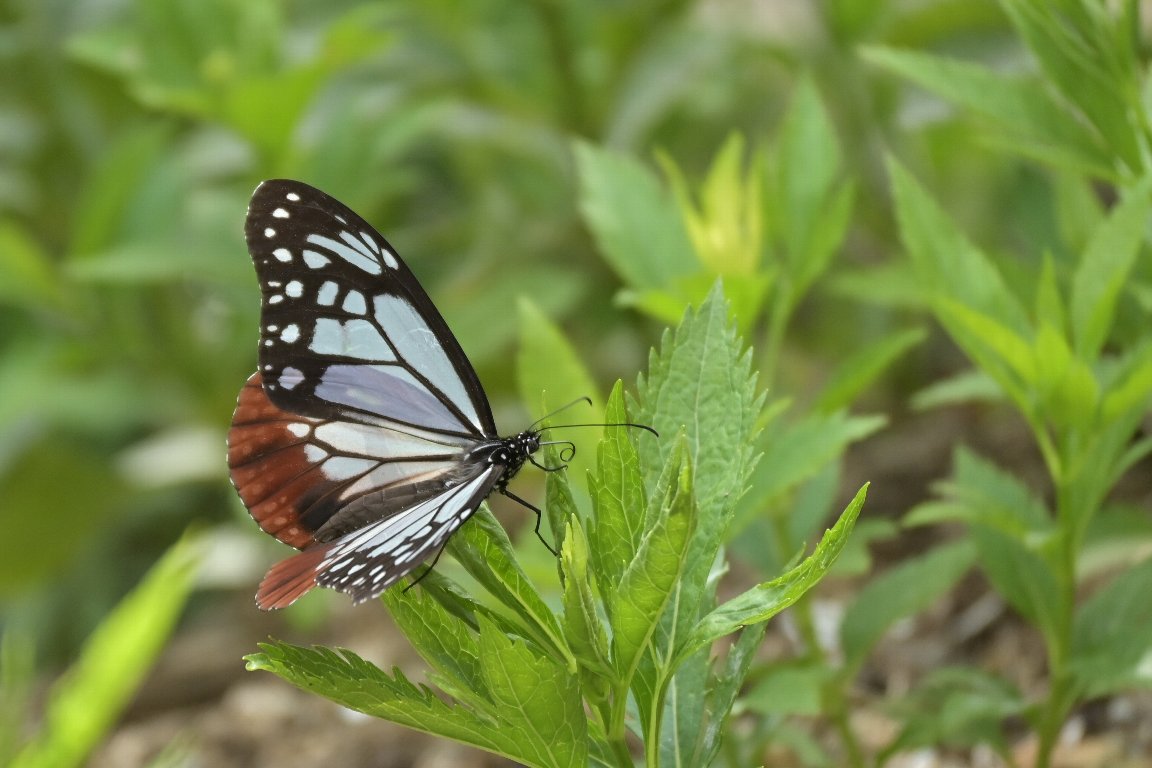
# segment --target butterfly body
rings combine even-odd
[[[257,604],[266,609],[286,606],[317,585],[349,593],[357,603],[374,598],[439,550],[492,491],[506,492],[508,482],[540,446],[539,432],[531,429],[506,438],[497,435],[487,397],[469,361],[422,287],[385,239],[354,212],[319,190],[293,180],[263,182],[252,195],[245,233],[263,293],[258,369],[241,390],[228,438],[231,478],[241,498],[262,530],[302,551],[272,567],[257,593]]]

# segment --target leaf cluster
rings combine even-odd
[[[630,739],[640,737],[647,764],[703,765],[717,755],[727,716],[750,666],[767,620],[796,601],[824,575],[843,547],[865,497],[863,489],[811,555],[780,575],[720,604],[716,592],[726,533],[756,457],[751,451],[761,397],[719,289],[662,341],[629,409],[619,382],[606,403],[605,422],[618,423],[637,418],[662,432],[659,440],[611,427],[600,441],[588,486],[592,512],[584,516],[563,473],[548,474],[547,513],[559,541],[560,609],[552,608],[518,564],[505,532],[484,510],[451,539],[449,550],[486,594],[482,601],[437,572],[421,580],[419,589],[389,591],[383,598],[396,621],[427,664],[430,687],[413,683],[397,669],[387,674],[350,652],[269,643],[249,658],[250,668],[268,670],[353,709],[498,753],[530,766],[631,765]],[[738,630],[742,635],[722,660],[712,658],[712,643]]]

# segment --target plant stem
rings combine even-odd
[[[1076,601],[1076,576],[1080,537],[1073,532],[1078,510],[1071,508],[1076,495],[1072,492],[1071,483],[1064,474],[1053,472],[1053,478],[1056,489],[1057,518],[1063,531],[1058,562],[1055,569],[1060,589],[1060,614],[1050,632],[1045,633],[1046,648],[1048,659],[1050,687],[1038,728],[1039,745],[1035,768],[1048,768],[1051,764],[1052,754],[1061,729],[1076,698],[1068,665],[1073,632]],[[1065,456],[1059,456],[1057,467],[1069,466]]]
[[[626,730],[623,726],[623,718],[621,714],[619,722],[615,722],[617,715],[616,702],[621,696],[613,696],[609,701],[603,702],[603,706],[598,706],[595,710],[598,714],[606,736],[606,740],[616,760],[616,764],[622,768],[632,768],[634,764],[631,754],[626,742]],[[625,690],[623,697],[626,704],[627,693]]]

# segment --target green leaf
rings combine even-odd
[[[562,597],[563,607],[562,623],[569,646],[580,663],[582,672],[589,670],[600,675],[608,675],[611,671],[611,665],[607,634],[597,609],[597,601],[592,589],[592,577],[588,567],[588,544],[583,528],[574,518],[568,524],[568,529],[561,552],[561,563],[564,576]]]
[[[54,311],[66,311],[60,281],[48,254],[19,223],[6,219],[0,219],[0,273],[5,277],[0,283],[0,303],[40,312],[51,306]]]
[[[744,171],[744,140],[739,134],[732,133],[716,154],[698,194],[699,208],[695,205],[684,176],[672,159],[663,154],[658,157],[677,199],[696,256],[711,276],[751,277],[755,274],[762,255],[763,230],[760,179],[752,170]],[[753,169],[759,165],[753,160]]]
[[[944,379],[929,385],[914,394],[910,402],[915,410],[924,410],[958,404],[973,402],[983,402],[1004,401],[1004,392],[988,374],[978,368],[972,368],[960,372],[949,378]]]
[[[817,717],[824,714],[823,699],[823,690],[836,671],[825,664],[794,660],[780,663],[771,663],[758,676],[757,682],[741,700],[743,706],[752,711],[766,716],[794,715]],[[765,627],[766,623],[757,626]]]
[[[762,514],[765,504],[780,497],[802,483],[816,475],[831,463],[839,461],[848,445],[863,439],[880,430],[887,420],[881,416],[852,416],[845,412],[826,414],[816,413],[807,415],[800,420],[771,431],[765,445],[765,453],[753,472],[746,504],[742,505],[740,516],[733,526],[733,532],[741,530],[753,517]]]
[[[1116,372],[1115,380],[1111,381],[1101,407],[1103,422],[1110,423],[1125,418],[1134,411],[1142,412],[1146,409],[1149,398],[1152,394],[1152,344],[1146,344],[1130,353]]]
[[[885,336],[876,342],[855,349],[838,365],[812,407],[824,413],[831,413],[848,407],[896,361],[912,348],[920,344],[928,336],[924,328],[913,328]]]
[[[486,620],[480,619],[480,656],[487,686],[504,726],[517,735],[524,751],[520,759],[532,765],[583,768],[587,765],[587,743],[586,722],[578,679],[563,666],[522,639],[508,636]]]
[[[941,298],[937,305],[938,317],[955,341],[973,361],[993,379],[1026,415],[1033,412],[1033,404],[1029,395],[1031,388],[1037,384],[1038,376],[1033,346],[1027,339],[993,317],[950,298]]]
[[[758,585],[721,605],[700,620],[677,649],[677,659],[681,660],[714,641],[746,625],[765,621],[794,603],[825,575],[843,548],[864,503],[868,485],[861,488],[833,527],[827,531],[813,553],[798,565],[778,578]]]
[[[984,571],[998,592],[1026,617],[1046,631],[1053,631],[1058,627],[1062,610],[1059,585],[1052,566],[1043,554],[1043,548],[1050,544],[1055,535],[1046,509],[1025,486],[1012,476],[966,450],[961,449],[956,452],[953,484],[948,495],[958,502],[958,510],[971,522],[973,535]]]
[[[775,204],[775,230],[782,234],[785,247],[782,252],[789,263],[791,290],[799,297],[823,273],[847,230],[853,197],[850,186],[836,186],[837,177],[841,174],[842,156],[835,131],[812,78],[805,75],[797,85],[781,126],[773,157],[776,174],[775,193],[766,197]]]
[[[433,670],[435,683],[452,696],[484,711],[490,711],[490,700],[481,670],[479,642],[473,626],[451,613],[424,589],[405,590],[399,588],[386,591],[382,597],[396,623],[417,652]]]
[[[103,620],[86,642],[77,660],[51,693],[40,732],[11,763],[12,768],[64,768],[82,765],[86,757],[116,722],[171,634],[192,589],[198,555],[195,539],[187,537],[174,544],[148,572],[140,583]]]
[[[914,265],[922,287],[934,304],[945,298],[964,306],[969,313],[985,316],[992,322],[1012,332],[1023,333],[1029,325],[1027,316],[1016,297],[1011,293],[990,259],[972,243],[964,235],[907,171],[895,159],[889,159],[888,165],[902,241]]]
[[[642,654],[647,648],[680,575],[690,538],[696,521],[691,468],[685,436],[681,431],[664,473],[666,481],[660,484],[649,505],[652,520],[646,522],[643,536],[633,558],[621,575],[616,587],[606,593],[612,629],[612,655],[618,680],[627,685],[631,680]]]
[[[93,536],[115,519],[129,495],[129,487],[116,473],[109,457],[82,443],[43,439],[28,446],[21,446],[15,456],[3,457],[9,463],[0,474],[0,497],[7,512],[6,532],[7,550],[0,562],[0,594],[12,595],[56,573],[81,554]],[[58,382],[48,379],[39,391],[47,394]],[[19,387],[33,396],[37,396],[33,387]],[[7,390],[0,379],[0,392]]]
[[[1077,266],[1072,285],[1070,315],[1075,351],[1083,361],[1093,361],[1107,339],[1111,329],[1118,299],[1129,278],[1145,232],[1150,194],[1152,194],[1152,178],[1147,178],[1126,193],[1122,201],[1094,232]]]
[[[301,689],[327,698],[347,708],[380,718],[423,732],[455,740],[531,765],[552,765],[552,763],[531,762],[526,755],[535,753],[535,749],[522,734],[495,717],[488,717],[453,702],[446,702],[425,686],[416,687],[396,668],[391,676],[348,650],[334,650],[322,647],[305,648],[285,643],[260,644],[261,652],[246,656],[247,669],[272,672]]]
[[[1075,3],[1039,4],[1026,0],[1003,0],[1001,5],[1039,62],[1048,81],[1054,84],[1069,103],[1077,105],[1085,122],[1096,127],[1115,164],[1118,159],[1132,169],[1140,168],[1142,151],[1131,119],[1132,101],[1138,79],[1143,76],[1143,67],[1130,43],[1131,31],[1140,23],[1130,15],[1131,11],[1112,14],[1088,12],[1088,6]]]
[[[35,644],[27,630],[9,626],[0,633],[0,761],[11,766],[14,756],[27,739],[27,723],[28,713],[33,711],[33,703],[41,693],[35,667]]]
[[[1036,286],[1034,313],[1034,323],[1045,323],[1055,329],[1062,331],[1066,328],[1066,312],[1051,254],[1045,251],[1042,267]]]
[[[698,759],[705,733],[701,726],[705,723],[708,687],[710,683],[711,661],[710,649],[701,649],[697,653],[672,665],[676,675],[669,681],[664,701],[663,715],[658,732],[653,725],[645,729],[646,752],[659,754],[658,765],[686,768],[703,764]],[[654,708],[645,709],[641,706],[641,713],[656,718],[660,713]],[[637,687],[637,693],[648,695],[644,684]],[[643,678],[638,676],[638,682],[644,683]]]
[[[1126,570],[1092,596],[1077,613],[1073,639],[1070,666],[1082,689],[1081,696],[1093,698],[1132,688],[1152,688],[1152,673],[1147,666],[1152,649],[1152,602],[1147,599],[1152,590],[1152,559],[1146,559],[1137,565]]]
[[[755,436],[763,395],[757,395],[750,359],[729,320],[722,294],[718,284],[698,311],[689,311],[676,331],[665,335],[659,352],[651,356],[648,375],[641,380],[638,390],[638,421],[652,425],[664,435],[678,434],[684,428],[693,468],[697,505],[697,523],[682,571],[635,678],[633,688],[645,735],[653,744],[661,740],[650,729],[697,719],[690,738],[699,739],[699,714],[681,707],[703,707],[695,668],[679,667],[670,660],[685,634],[714,603],[714,585],[708,578],[755,459]],[[657,484],[677,442],[664,439],[639,443],[641,465],[650,485]],[[660,706],[666,700],[669,708],[661,718]]]
[[[767,622],[744,628],[740,633],[739,639],[730,647],[725,658],[723,670],[710,683],[704,708],[706,726],[703,730],[699,745],[700,759],[690,764],[697,765],[712,765],[721,746],[725,726],[750,670],[767,628]]]
[[[780,510],[785,516],[786,524],[778,527],[779,533],[787,537],[782,546],[772,545],[776,552],[786,552],[791,557],[806,549],[809,544],[820,536],[826,522],[834,512],[834,505],[839,496],[842,486],[841,461],[831,461],[812,477],[799,485],[791,496],[791,505]],[[761,572],[774,573],[794,563],[779,562],[770,567],[763,567]],[[852,546],[851,541],[847,549],[841,554],[839,563],[843,564],[843,557]],[[742,537],[733,537],[731,546],[735,547]],[[855,527],[855,538],[859,538],[860,526]]]
[[[756,390],[756,377],[751,368],[751,360],[729,319],[719,282],[699,310],[688,312],[674,333],[665,334],[658,353],[651,355],[648,374],[639,381],[637,419],[664,434],[674,434],[686,426],[701,514],[701,532],[709,540],[719,541],[736,501],[747,485],[749,473],[756,460],[756,420],[764,399]],[[673,441],[660,440],[657,444],[660,452],[644,451],[641,455],[643,474],[651,482],[657,478],[674,447]]]
[[[965,747],[983,743],[1003,748],[1005,744],[1003,724],[1005,719],[1025,713],[1027,703],[1017,690],[1001,677],[969,668],[942,668],[930,672],[922,683],[907,696],[895,704],[894,709],[904,726],[900,734],[882,754],[882,758],[897,751],[926,747],[938,748],[942,745]]]
[[[82,261],[84,257],[107,249],[117,250],[123,247],[121,228],[125,219],[139,200],[144,179],[162,160],[164,153],[171,151],[172,126],[162,122],[149,122],[143,126],[121,132],[117,141],[103,150],[96,170],[79,189],[79,198],[76,204],[75,222],[70,228],[69,256],[72,263]]]
[[[579,142],[574,148],[580,177],[580,207],[585,220],[595,237],[600,251],[623,281],[634,290],[650,290],[669,286],[675,279],[696,273],[700,268],[674,201],[661,187],[655,175],[631,158]]]
[[[1059,427],[1089,428],[1095,421],[1100,398],[1100,392],[1093,372],[1084,361],[1075,358],[1064,337],[1048,323],[1042,321],[1036,333],[1033,351],[1033,357],[1036,380],[1034,384],[1040,399],[1040,410],[1047,415],[1051,423]]]
[[[567,472],[548,472],[546,476],[545,507],[544,511],[552,534],[553,547],[558,551],[562,552],[567,530],[569,524],[581,525],[581,516],[569,484]],[[560,457],[560,450],[556,445],[545,446],[545,456],[546,466],[558,466],[562,463]]]
[[[864,51],[865,59],[935,92],[943,97],[999,122],[1015,141],[1014,146],[1037,157],[1057,158],[1064,165],[1108,178],[1113,175],[1112,159],[1097,136],[1072,115],[1038,82],[1008,77],[979,66],[920,53],[871,46]]]
[[[635,556],[645,532],[642,512],[647,504],[637,450],[627,429],[610,429],[605,432],[597,451],[597,472],[588,479],[593,499],[594,515],[589,537],[592,547],[593,564],[601,594],[608,594],[617,587],[624,572]],[[624,405],[622,384],[618,381],[609,398],[605,413],[607,422],[620,423],[629,421]]]
[[[505,531],[485,507],[481,507],[459,531],[448,540],[447,548],[473,578],[503,605],[511,610],[510,618],[524,635],[552,653],[554,658],[561,660],[574,671],[575,662],[566,646],[557,620],[519,565]]]
[[[473,362],[505,354],[505,350],[516,341],[520,328],[518,314],[509,310],[524,295],[531,295],[535,303],[550,315],[559,317],[577,307],[589,286],[588,276],[582,271],[553,264],[522,264],[511,270],[492,270],[451,290],[452,285],[436,293],[437,303],[441,307],[446,320]],[[540,402],[540,393],[536,392],[527,402],[534,405]]]
[[[970,541],[962,541],[939,547],[931,552],[904,562],[873,579],[858,593],[846,612],[840,627],[840,634],[846,665],[849,669],[857,669],[889,628],[900,619],[910,616],[925,608],[953,587],[974,563],[976,552]]]

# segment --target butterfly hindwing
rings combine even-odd
[[[267,609],[284,607],[316,585],[346,592],[357,603],[376,597],[445,545],[450,536],[472,516],[502,474],[503,467],[493,466],[465,482],[396,514],[328,543],[307,550],[274,566],[262,581],[257,596],[258,606]]]
[[[264,181],[253,194],[246,223],[246,237],[263,293],[261,321],[260,368],[270,400],[286,410],[310,416],[360,419],[373,423],[389,421],[436,431],[491,438],[496,435],[490,408],[475,372],[433,303],[386,239],[353,211],[319,190],[294,180]]]

